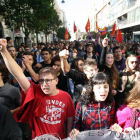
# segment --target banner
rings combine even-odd
[[[96,130],[84,131],[78,134],[76,138],[72,139],[73,140],[94,140],[92,139],[97,140],[140,140],[140,128],[137,129],[133,132],[135,133],[118,133],[109,129],[101,130]],[[39,136],[41,137],[37,137],[33,140],[61,140],[60,138],[57,138],[53,136],[45,134],[46,135]],[[69,137],[64,139],[63,140],[72,140]]]

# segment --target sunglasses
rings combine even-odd
[[[137,61],[130,61],[131,64],[135,64],[133,63],[137,64],[139,62]]]

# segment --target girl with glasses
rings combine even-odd
[[[136,82],[138,78],[139,80],[140,75],[138,67],[138,61],[136,56],[134,55],[129,55],[127,58],[125,63],[126,67],[123,71],[124,72],[120,73],[121,81],[121,88],[120,92],[119,90],[120,94],[118,94],[118,102],[120,102],[120,104],[123,104],[129,91],[132,89],[135,83],[135,80]]]

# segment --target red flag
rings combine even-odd
[[[99,28],[98,24],[97,23],[96,21],[96,27],[99,32],[107,32],[106,27],[102,28],[104,29]],[[103,33],[103,35],[105,34],[107,33]]]
[[[69,37],[68,31],[66,27],[65,35],[65,39],[66,41]]]
[[[116,22],[115,22],[112,29],[111,36],[113,37],[115,34],[116,26]]]
[[[115,38],[118,42],[118,43],[122,42],[122,37],[121,30],[118,29],[116,38]]]
[[[101,36],[102,34],[102,36],[106,34],[107,31],[106,28],[105,26],[103,30],[105,31],[103,32],[102,32]]]
[[[90,24],[89,17],[87,23],[85,27],[86,32],[88,32],[90,29]]]
[[[74,21],[74,34],[77,30],[77,28]]]

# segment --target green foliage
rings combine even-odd
[[[57,33],[57,37],[60,39],[66,40],[65,39],[65,34],[66,28],[64,27],[62,27],[58,29]],[[71,39],[71,35],[69,33],[69,39]]]
[[[14,27],[16,29],[20,29],[21,26],[22,30],[25,34],[25,35],[27,39],[32,30],[33,32],[39,33],[40,31],[44,31],[44,29],[50,20],[53,16],[56,11],[55,11],[53,3],[53,0],[3,0],[2,4],[1,2],[0,5],[0,13],[5,21],[6,26],[11,29]],[[27,45],[27,42],[26,43]]]
[[[47,35],[51,33],[53,31],[57,32],[59,27],[62,25],[62,21],[60,20],[58,15],[57,14],[56,10],[55,10],[52,16],[48,21],[46,24],[46,26],[44,28],[43,32]]]
[[[87,38],[87,34],[84,34],[83,37],[84,40],[88,39]]]
[[[97,32],[93,31],[92,30],[92,35],[94,39],[96,38],[97,34]]]

